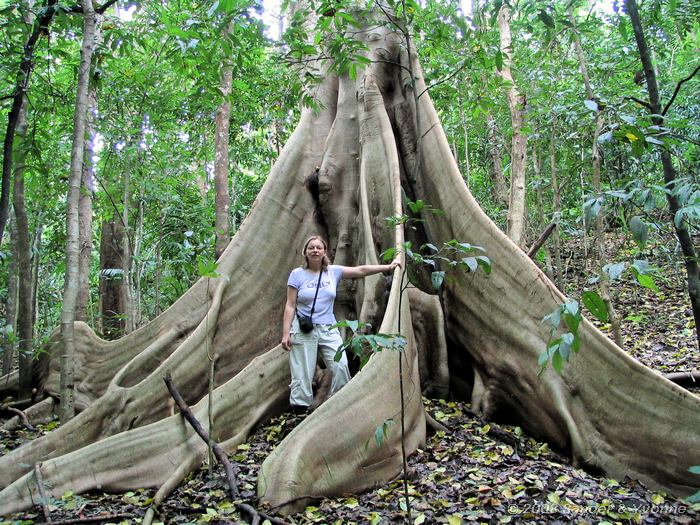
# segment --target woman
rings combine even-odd
[[[295,411],[301,412],[309,410],[313,399],[312,382],[319,349],[327,368],[332,372],[331,396],[345,385],[350,379],[346,356],[343,354],[340,362],[334,360],[338,347],[343,343],[337,328],[330,328],[336,321],[333,311],[333,307],[338,283],[342,278],[360,278],[383,272],[392,271],[400,264],[398,258],[388,265],[367,265],[352,267],[330,265],[327,255],[327,243],[318,235],[309,238],[305,243],[302,251],[305,261],[303,266],[292,271],[288,279],[286,306],[284,312],[283,324],[282,347],[290,353],[291,384],[290,403]],[[310,317],[314,328],[307,333],[301,330],[297,314]]]

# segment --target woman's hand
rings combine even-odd
[[[398,267],[400,268],[401,266],[401,261],[400,256],[396,256],[393,261],[389,264],[389,268],[391,272]]]
[[[283,336],[281,344],[283,349],[286,351],[290,351],[291,349],[291,339],[289,334],[288,333]]]

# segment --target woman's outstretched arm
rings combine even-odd
[[[393,271],[396,267],[400,267],[400,260],[397,256],[391,263],[382,265],[364,265],[352,267],[342,267],[343,269],[342,278],[360,278],[379,273]]]

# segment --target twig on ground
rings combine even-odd
[[[22,410],[13,407],[7,406],[9,407],[2,407],[9,412],[19,417],[23,424],[28,430],[33,431],[35,430],[35,427],[29,423],[29,421],[26,415]]]
[[[690,371],[686,372],[677,372],[665,374],[664,377],[665,377],[676,384],[685,388],[692,387],[700,387],[700,371]]]

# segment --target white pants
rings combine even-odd
[[[349,382],[350,378],[346,355],[343,351],[340,361],[336,362],[335,357],[337,350],[342,343],[342,339],[337,328],[330,328],[331,325],[322,325],[314,324],[313,330],[308,333],[301,332],[295,315],[290,332],[292,347],[290,354],[290,369],[291,373],[290,396],[290,405],[309,407],[313,401],[312,381],[314,376],[317,360],[317,354],[319,350],[327,368],[332,374],[330,394],[331,396]]]

